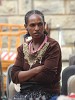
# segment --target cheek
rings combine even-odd
[[[28,31],[33,31],[33,28],[29,27],[28,26]]]
[[[44,30],[45,28],[44,24],[41,28],[41,30]]]
[[[27,31],[31,36],[31,34],[33,31],[31,27],[27,26]]]
[[[29,33],[32,34],[34,30],[33,29],[29,29]]]
[[[28,29],[29,34],[32,36],[34,30],[32,29]]]
[[[46,29],[43,27],[41,27],[40,30],[42,32]]]

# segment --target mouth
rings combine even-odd
[[[37,33],[33,33],[36,35],[40,35],[40,32],[35,32]]]

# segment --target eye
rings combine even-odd
[[[32,27],[35,27],[35,24],[33,23],[29,25]]]
[[[41,21],[39,24],[38,22],[38,26],[42,26],[43,24]]]

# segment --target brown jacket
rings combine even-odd
[[[32,66],[32,68],[35,67],[39,66],[37,65],[44,65],[44,67],[42,71],[40,72],[42,73],[40,73],[31,79],[29,80],[35,82],[42,84],[43,84],[49,88],[47,89],[49,89],[54,92],[58,92],[59,94],[60,90],[60,76],[62,64],[61,57],[61,50],[59,45],[58,42],[53,39],[48,37],[48,40],[47,41],[49,44],[47,48],[45,54],[44,52],[44,56],[43,56],[40,64],[37,62]],[[18,82],[19,84],[18,75],[19,71],[28,70],[29,70],[30,66],[27,62],[25,58],[24,60],[23,45],[22,45],[20,46],[19,46],[17,50],[18,52],[16,60],[12,69],[12,75],[11,73],[12,79],[12,81],[17,84]]]

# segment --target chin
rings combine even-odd
[[[38,35],[34,37],[34,38],[38,39],[42,37]]]

